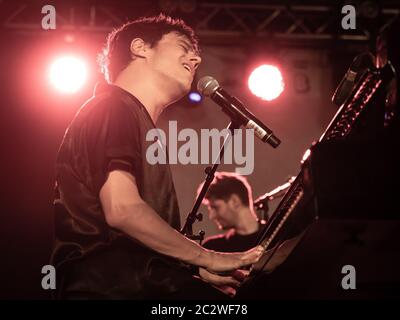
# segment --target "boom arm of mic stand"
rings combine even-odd
[[[227,128],[230,131],[225,138],[222,146],[219,152],[218,158],[214,160],[212,167],[208,167],[205,169],[206,177],[205,181],[202,187],[200,192],[197,197],[194,205],[191,211],[188,215],[185,223],[180,232],[190,239],[195,240],[199,240],[201,245],[204,238],[205,233],[204,231],[200,231],[199,235],[193,235],[193,225],[196,220],[202,221],[202,214],[197,212],[214,178],[215,173],[224,154],[225,147],[229,142],[231,137],[234,133],[234,129],[240,128],[240,126],[232,120],[229,124]]]

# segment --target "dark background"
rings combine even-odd
[[[65,130],[80,105],[91,96],[94,84],[101,78],[95,63],[96,55],[102,46],[106,32],[80,30],[73,32],[76,41],[68,43],[63,39],[68,32],[64,30],[46,31],[24,27],[8,27],[3,23],[0,32],[1,47],[0,54],[0,110],[2,189],[0,220],[0,299],[45,299],[50,296],[41,287],[41,267],[48,263],[53,239],[52,203],[54,179],[54,166],[57,150]],[[330,101],[333,91],[356,54],[368,47],[371,42],[334,39],[305,41],[300,39],[271,40],[267,37],[255,40],[248,36],[231,40],[203,32],[200,38],[203,49],[203,63],[199,71],[199,75],[213,74],[248,105],[283,141],[281,149],[275,151],[256,140],[255,173],[248,178],[254,189],[254,197],[262,194],[284,182],[288,176],[297,174],[300,158],[309,145],[320,136],[337,109]],[[268,43],[268,47],[249,50],[258,55],[274,53],[284,64],[287,77],[285,94],[275,102],[265,103],[251,96],[245,86],[245,71],[249,64],[248,58],[249,46],[252,42],[256,48]],[[50,86],[46,77],[49,63],[55,56],[65,52],[80,54],[89,62],[89,79],[82,90],[71,96],[60,95]],[[184,99],[170,108],[160,120],[160,127],[166,128],[168,119],[178,120],[178,128],[224,128],[229,120],[211,102],[205,101],[201,106],[192,106]],[[134,18],[142,15],[157,14],[161,9],[159,1],[53,1],[58,11],[69,5],[76,5],[82,8],[81,16],[77,15],[77,21],[85,20],[84,11],[91,5],[108,5],[127,18]],[[203,176],[204,165],[184,166],[175,164],[172,168],[177,189],[183,222],[194,200],[194,193]],[[48,2],[22,1],[0,1],[1,18],[3,22],[21,5],[27,4],[30,10],[22,20],[41,21],[40,7]],[[292,86],[297,71],[305,73],[311,84],[308,93],[295,92]],[[196,27],[201,19],[201,7],[196,11],[188,12],[171,9],[171,14],[185,18],[188,23]],[[215,227],[206,219],[196,230],[201,227],[210,235],[216,233]],[[324,4],[338,6],[337,2],[310,1],[311,5]],[[397,2],[392,1],[384,4],[392,8],[400,8]],[[225,170],[234,170],[233,165],[220,167]]]

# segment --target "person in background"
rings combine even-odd
[[[217,172],[213,181],[205,197],[204,202],[208,208],[209,219],[213,221],[219,229],[225,232],[222,234],[206,238],[203,244],[204,248],[222,252],[235,252],[248,250],[254,246],[263,228],[265,221],[258,219],[253,207],[252,191],[250,186],[245,177],[239,175],[234,173],[224,172]]]

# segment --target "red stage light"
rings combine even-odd
[[[71,56],[66,56],[60,58],[53,62],[50,68],[49,75],[51,83],[60,91],[66,93],[75,93],[82,87],[86,80],[87,76],[87,68],[85,64],[81,59]]]
[[[264,100],[270,101],[277,98],[284,90],[284,84],[282,75],[280,71],[276,66],[263,64],[254,69],[251,73],[248,80],[248,85],[251,92],[258,97]]]

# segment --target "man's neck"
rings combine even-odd
[[[120,73],[113,84],[127,91],[136,97],[144,106],[155,124],[161,113],[168,105],[172,103],[170,95],[166,93],[169,91],[158,88],[156,82],[152,79],[150,74],[144,70],[140,71],[140,67],[133,70],[133,68],[128,67]]]
[[[254,212],[248,207],[243,207],[239,212],[238,217],[238,221],[236,225],[236,233],[240,234],[241,235],[247,235],[252,234],[258,231],[259,228],[259,224],[256,218],[256,216]]]

